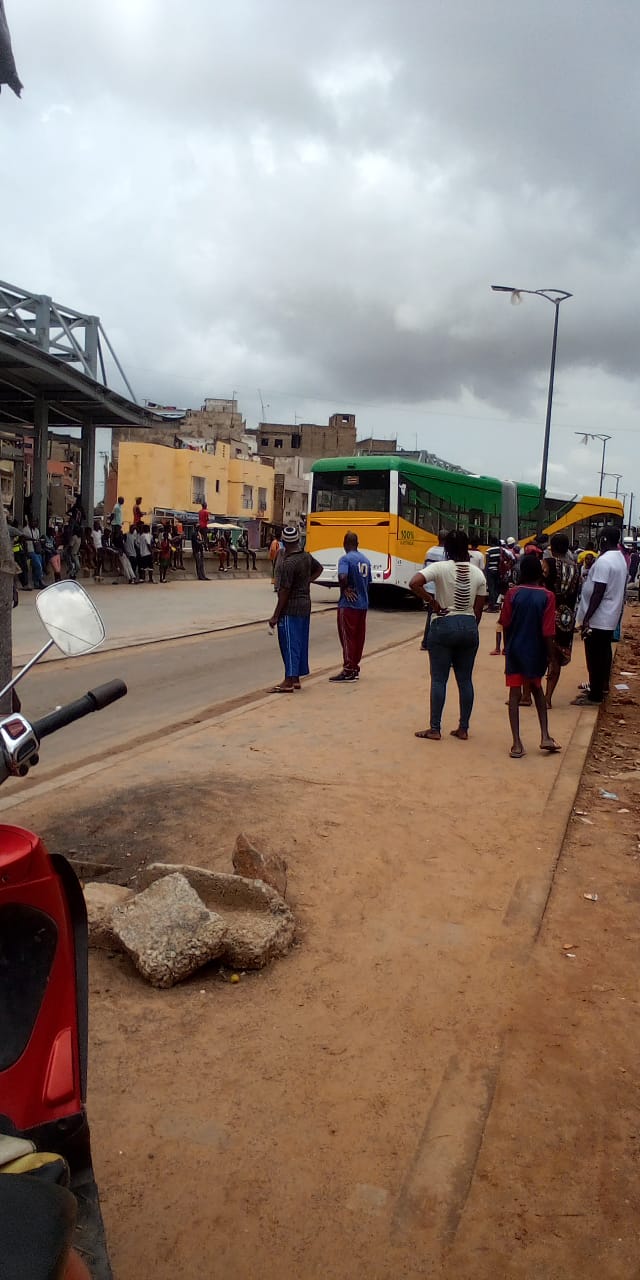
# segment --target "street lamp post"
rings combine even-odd
[[[606,448],[608,441],[613,437],[602,433],[578,432],[573,432],[580,437],[585,445],[591,440],[598,440],[602,442],[602,453],[599,488],[599,496],[602,496],[603,481],[606,473],[604,469],[605,465],[605,460]]]
[[[515,305],[522,301],[521,294],[529,294],[541,297],[552,303],[555,308],[548,390],[540,485],[540,495],[537,522],[539,532],[541,532],[544,524],[544,504],[546,493],[546,488],[551,422],[556,356],[559,312],[560,303],[573,296],[570,292],[553,289],[526,290],[508,286],[491,285],[492,290],[511,294],[511,302]]]
[[[623,475],[616,473],[608,473],[604,472],[604,478],[610,478],[614,479],[616,483],[615,494],[613,495],[617,499],[619,495],[619,485]]]

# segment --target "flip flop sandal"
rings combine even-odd
[[[414,736],[419,739],[436,740],[441,740],[441,735],[440,731],[424,730],[415,732]]]
[[[510,757],[514,759],[519,759],[525,756],[526,752],[524,748],[518,750],[512,748],[509,753]]]
[[[276,686],[270,692],[276,693],[289,694],[295,691],[293,686],[290,687]]]
[[[560,752],[562,747],[553,741],[553,745],[540,746],[540,751],[545,753],[552,754]]]

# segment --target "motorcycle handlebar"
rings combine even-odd
[[[93,712],[103,709],[127,694],[127,686],[122,680],[114,679],[85,694],[81,697],[55,710],[31,724],[38,741],[71,723]]]

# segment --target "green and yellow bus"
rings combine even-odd
[[[483,546],[500,537],[515,536],[521,543],[534,536],[537,529],[539,494],[537,486],[448,471],[399,456],[369,456],[322,459],[312,465],[306,548],[323,564],[322,585],[337,585],[337,566],[345,533],[350,530],[358,535],[360,547],[372,562],[373,583],[405,588],[437,537],[439,529],[459,527],[476,532]],[[623,524],[624,514],[622,502],[606,497],[560,498],[546,496],[543,528],[548,533],[565,530],[572,542],[594,540],[605,523]]]

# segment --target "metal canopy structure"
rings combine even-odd
[[[125,373],[101,323],[99,317],[79,312],[56,302],[48,295],[36,295],[0,280],[0,331],[16,337],[71,364],[77,364],[89,376],[97,380],[100,372],[103,385],[107,385],[103,343],[108,351],[132,401],[136,399]]]
[[[85,372],[73,367],[71,362],[22,337],[12,336],[3,331],[0,316],[0,430],[15,435],[26,434],[34,437],[34,460],[32,513],[41,528],[46,527],[48,434],[49,427],[64,428],[80,428],[82,453],[81,484],[81,500],[88,517],[92,515],[94,503],[93,494],[95,463],[95,428],[125,425],[141,427],[150,426],[158,421],[155,415],[97,381]]]

